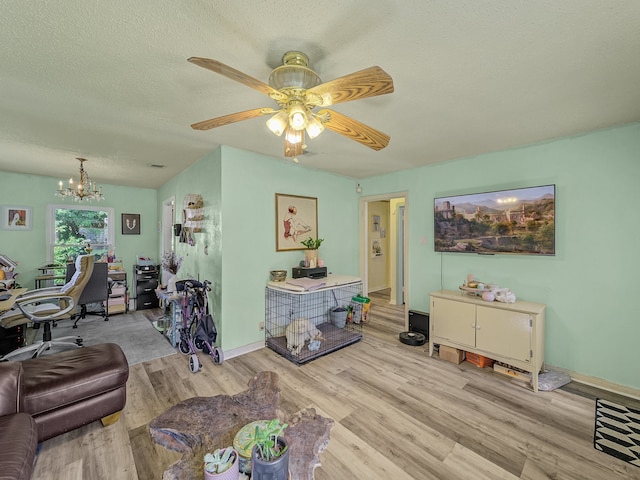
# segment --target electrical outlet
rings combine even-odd
[[[259,329],[260,331],[264,331],[265,327],[265,323],[264,322],[260,322],[259,325]]]

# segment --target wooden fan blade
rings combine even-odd
[[[215,60],[198,57],[190,57],[188,61],[203,68],[207,69],[250,87],[269,96],[275,100],[285,101],[288,97],[279,91],[273,88],[267,84],[233,68]]]
[[[276,110],[269,108],[259,108],[256,109],[240,112],[219,117],[192,124],[191,127],[196,130],[207,130],[237,122],[239,121],[251,119],[259,116],[272,114],[276,112]]]
[[[284,147],[284,154],[285,158],[292,157],[300,156],[304,154],[305,137],[305,133],[303,129],[300,133],[301,133],[301,141],[296,143],[290,143],[287,139],[286,132],[284,136],[285,138]]]
[[[312,88],[307,91],[307,98],[310,103],[319,106],[329,106],[344,102],[391,93],[394,91],[393,79],[380,67],[374,66],[339,78],[319,85]]]
[[[325,127],[335,132],[343,135],[364,145],[377,151],[381,150],[387,146],[391,137],[384,133],[346,116],[331,110],[324,109],[318,112],[318,117],[329,116],[328,120],[322,122]]]

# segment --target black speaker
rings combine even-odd
[[[409,326],[409,331],[423,334],[426,338],[427,342],[429,338],[429,313],[422,312],[414,310],[409,310],[408,314]]]
[[[174,236],[179,237],[182,229],[182,224],[175,224],[173,225],[174,231]]]

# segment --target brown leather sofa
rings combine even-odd
[[[118,344],[107,343],[16,362],[0,362],[0,469],[3,479],[30,479],[37,443],[100,419],[105,426],[116,421],[126,402],[126,384],[129,373],[128,361]]]

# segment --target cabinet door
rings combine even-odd
[[[433,298],[431,320],[433,327],[432,334],[436,337],[447,339],[458,344],[473,347],[475,346],[475,313],[476,305],[438,298]]]
[[[526,362],[531,362],[531,337],[530,314],[497,309],[488,307],[478,306],[476,313],[476,348],[501,355],[510,358]]]

